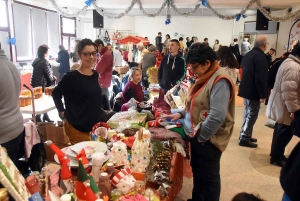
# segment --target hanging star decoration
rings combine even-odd
[[[7,37],[7,41],[8,45],[12,44],[12,45],[16,46],[16,38],[12,37],[14,38],[11,38]]]
[[[207,1],[206,0],[202,0],[202,5],[205,7],[207,7]]]
[[[86,2],[85,0],[85,4],[88,6],[91,6],[92,2],[92,1],[96,1],[94,0],[87,0]]]
[[[239,13],[236,17],[236,21],[239,21],[241,17],[246,18],[246,16],[245,15],[240,13],[240,15]]]

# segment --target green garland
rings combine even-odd
[[[9,172],[2,162],[0,162],[0,168],[4,174],[10,182],[14,187],[19,194],[19,192],[17,186],[15,185],[9,173]]]

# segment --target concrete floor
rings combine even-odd
[[[252,149],[238,146],[239,133],[243,114],[243,100],[237,96],[236,101],[236,108],[234,132],[227,148],[223,154],[221,160],[221,183],[222,188],[220,201],[230,201],[234,195],[240,192],[247,192],[260,195],[260,197],[268,201],[281,201],[283,191],[279,182],[279,176],[281,168],[270,164],[270,157],[269,156],[273,130],[263,125],[269,119],[265,116],[266,106],[262,104],[260,110],[258,119],[254,127],[253,136],[258,139],[258,148]],[[179,201],[186,200],[191,197],[193,185],[192,179],[184,178],[183,187],[175,201]],[[295,135],[286,148],[286,155],[287,157],[299,140]],[[52,120],[59,120],[56,109],[48,113]]]

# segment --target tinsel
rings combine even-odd
[[[300,9],[294,12],[292,12],[282,17],[276,17],[271,15],[270,12],[265,9],[261,4],[261,0],[251,0],[240,12],[233,15],[223,15],[217,12],[210,4],[208,0],[200,0],[196,3],[195,7],[188,12],[182,14],[175,5],[173,0],[165,0],[161,6],[156,13],[151,14],[146,11],[143,7],[141,0],[132,0],[131,4],[124,12],[117,15],[110,15],[105,13],[103,9],[97,6],[96,1],[98,0],[89,0],[85,1],[92,4],[98,13],[109,19],[120,19],[131,11],[133,7],[136,3],[139,5],[139,9],[142,11],[145,16],[150,17],[157,17],[167,5],[167,20],[164,22],[167,24],[171,23],[170,18],[171,18],[170,9],[171,8],[178,14],[181,16],[190,16],[198,10],[202,6],[207,8],[211,11],[213,15],[221,19],[226,20],[230,20],[234,19],[239,20],[241,16],[246,17],[245,14],[250,8],[252,5],[256,4],[258,9],[270,20],[280,22],[293,19],[296,19],[300,17]],[[87,10],[88,5],[84,6],[80,11],[71,14],[63,11],[62,9],[57,6],[55,0],[50,0],[54,8],[57,10],[58,14],[68,17],[77,17]]]
[[[55,9],[57,10],[58,14],[62,15],[66,17],[76,17],[80,15],[85,12],[88,8],[89,6],[87,5],[85,6],[79,11],[71,14],[63,11],[63,10],[59,8],[55,1],[56,0],[50,0],[50,1]]]

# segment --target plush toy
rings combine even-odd
[[[82,200],[86,200],[86,191],[85,184],[89,179],[85,169],[84,168],[82,164],[81,159],[78,160],[79,164],[77,174],[76,188],[75,192],[77,197]]]
[[[102,165],[103,165],[106,159],[106,157],[104,153],[100,152],[97,152],[92,155],[92,172],[91,170],[94,179],[96,183],[97,182],[99,181],[100,174],[102,169]]]
[[[136,181],[134,177],[132,176],[131,171],[129,168],[124,168],[126,169],[122,169],[116,176],[115,175],[111,181],[111,183],[115,186],[125,195],[131,192],[135,189],[135,183]]]
[[[81,157],[81,160],[82,164],[85,169],[88,168],[89,164],[88,160],[86,156],[85,149],[84,148],[77,154],[76,158],[78,161]]]

